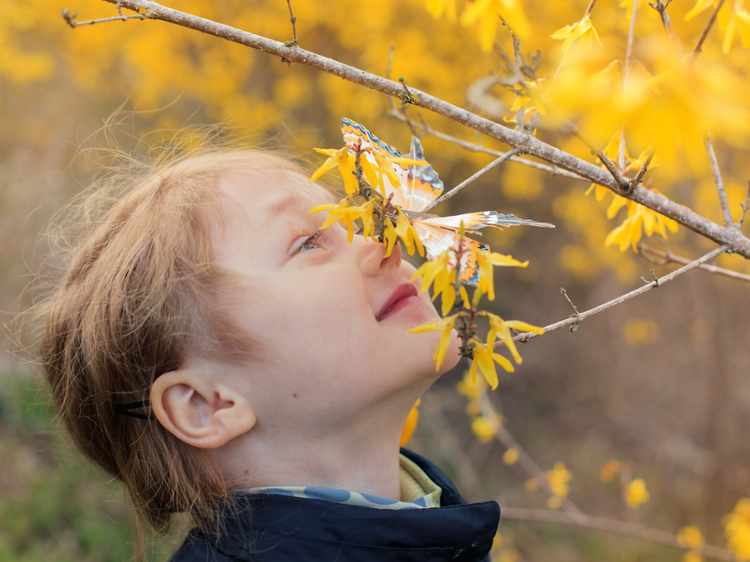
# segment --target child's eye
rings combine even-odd
[[[323,232],[319,230],[312,235],[303,240],[301,244],[297,248],[293,250],[293,254],[297,254],[312,249],[321,247],[319,240]]]

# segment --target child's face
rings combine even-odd
[[[343,422],[349,414],[386,403],[395,396],[411,402],[438,376],[432,357],[439,341],[439,333],[407,334],[408,329],[439,318],[432,303],[409,280],[415,268],[402,260],[399,245],[386,260],[384,246],[355,235],[353,243],[347,242],[345,229],[337,224],[322,231],[318,229],[328,213],[308,214],[311,207],[330,201],[330,194],[293,171],[272,171],[264,176],[230,175],[221,179],[219,188],[231,198],[226,225],[213,244],[218,265],[248,277],[223,296],[223,306],[250,335],[264,360],[252,361],[242,379],[260,422],[286,424]],[[458,343],[456,336],[441,371],[456,365]]]

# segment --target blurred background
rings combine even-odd
[[[39,373],[20,348],[17,314],[33,304],[34,295],[26,290],[46,255],[44,233],[53,214],[90,183],[100,162],[96,146],[137,150],[144,135],[152,146],[168,141],[180,127],[221,123],[248,143],[288,147],[315,166],[323,160],[311,149],[341,147],[339,119],[351,117],[403,152],[409,148],[410,127],[389,115],[402,104],[337,78],[169,24],[149,21],[115,22],[71,29],[59,15],[62,7],[79,13],[79,20],[116,15],[114,6],[93,0],[0,0],[0,320],[6,328],[0,365],[0,560],[128,560],[131,515],[121,487],[72,452],[54,419]],[[750,376],[748,283],[697,271],[583,322],[574,333],[562,329],[519,347],[525,361],[512,373],[500,373],[500,387],[489,395],[507,430],[545,471],[561,460],[572,474],[569,497],[587,514],[635,522],[674,533],[685,525],[698,525],[708,542],[724,546],[722,519],[750,489]],[[604,237],[625,218],[606,219],[609,194],[601,202],[585,194],[589,185],[508,162],[437,210],[443,215],[489,209],[556,224],[556,230],[518,228],[484,234],[492,249],[531,262],[527,269],[497,269],[493,313],[543,326],[568,317],[573,310],[560,292],[562,286],[581,312],[642,285],[639,276],[663,275],[677,266],[655,265],[632,252],[604,246]],[[504,68],[498,54],[479,51],[474,28],[429,16],[422,0],[382,0],[370,2],[308,0],[293,3],[301,47],[381,75],[402,76],[412,86],[498,120],[513,101],[513,94],[500,88],[477,91],[477,81]],[[420,422],[409,446],[431,458],[453,477],[469,500],[497,499],[503,506],[547,509],[547,495],[527,489],[529,477],[495,440],[482,440],[473,433],[466,397],[455,390],[468,365],[459,365],[423,397]],[[501,526],[502,542],[495,554],[498,560],[677,560],[682,552],[637,539],[546,523],[506,519]],[[286,42],[293,37],[284,0],[223,1],[174,0],[170,6]],[[689,168],[677,162],[648,172],[663,193],[715,221],[722,217],[707,162],[693,162]],[[526,14],[545,14],[531,22],[536,31],[523,51],[541,50],[540,76],[554,71],[563,55],[549,34],[581,17],[588,2],[547,2],[523,1]],[[428,134],[422,138],[426,156],[447,187],[455,186],[493,158]],[[716,144],[735,220],[744,199],[750,168],[747,149]],[[644,478],[650,500],[633,510],[625,503],[619,475],[604,483],[600,471],[611,459],[627,465],[628,478]],[[600,32],[624,43],[628,21],[616,2],[599,2],[593,18]],[[500,151],[507,148],[442,118],[406,108],[409,116],[442,132]],[[667,241],[672,252],[693,259],[715,247],[682,227]],[[682,21],[689,5],[676,2],[670,10],[682,40],[693,42],[705,22]],[[540,138],[590,161],[588,150],[573,138],[541,129]],[[183,531],[180,524],[171,537],[154,539],[151,558],[165,561]],[[749,262],[726,254],[716,264],[748,274]],[[638,25],[648,32],[661,24],[644,10]],[[644,242],[662,252],[657,236]],[[500,45],[509,53],[509,40],[500,32]],[[636,156],[644,147],[628,147]],[[709,41],[706,52],[720,48]]]

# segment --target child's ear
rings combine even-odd
[[[249,431],[256,424],[256,417],[243,395],[232,387],[214,379],[203,372],[189,368],[163,374],[154,381],[150,394],[151,406],[158,421],[169,431],[182,441],[197,448],[211,449],[220,447],[231,440]]]

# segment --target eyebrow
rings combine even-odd
[[[298,194],[291,193],[269,208],[267,214],[266,226],[267,226],[281,215],[289,212],[293,207],[298,206],[299,200]]]

